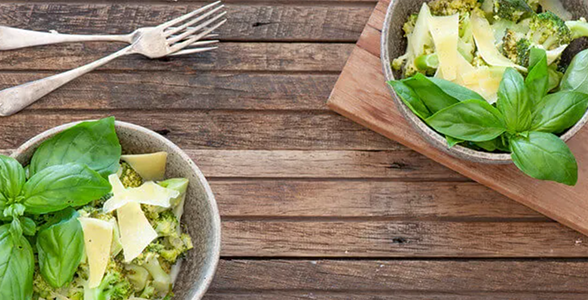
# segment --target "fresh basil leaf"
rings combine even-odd
[[[428,118],[431,114],[425,105],[414,91],[404,83],[401,81],[389,81],[388,84],[393,87],[393,88],[399,97],[411,110],[415,114],[422,119]]]
[[[446,140],[448,144],[448,148],[451,148],[460,143],[464,142],[464,140],[459,139],[451,137],[452,136],[446,136]]]
[[[84,238],[82,228],[80,223],[77,219],[79,215],[73,208],[68,208],[58,214],[61,219],[59,222],[39,231],[36,244],[40,269],[41,274],[47,283],[56,288],[60,288],[71,281],[82,259],[84,252]]]
[[[561,81],[564,75],[564,74],[558,71],[556,65],[553,65],[548,67],[548,91],[552,91],[559,87]]]
[[[545,96],[536,106],[533,116],[532,130],[553,133],[560,133],[576,124],[583,116],[586,112],[588,108],[588,94],[585,94],[577,92],[563,91]]]
[[[531,125],[532,117],[532,104],[529,99],[524,79],[520,73],[513,68],[507,68],[499,87],[497,105],[498,110],[503,114],[507,129],[512,132],[522,132],[528,130]]]
[[[426,120],[427,124],[439,132],[449,136],[467,141],[480,142],[494,139],[506,131],[503,118],[499,111],[485,101],[479,100],[467,100],[453,105],[438,112]]]
[[[440,88],[443,92],[452,97],[460,101],[473,100],[481,100],[486,101],[483,97],[476,92],[453,82],[438,78],[432,77],[428,77],[429,80]]]
[[[578,53],[572,60],[565,73],[563,77],[559,88],[563,91],[575,91],[583,93],[588,93],[588,49]]]
[[[5,199],[10,199],[15,200],[20,194],[26,178],[25,174],[24,169],[20,163],[13,158],[2,155],[0,155],[0,191],[3,195]]]
[[[518,136],[514,136],[510,138],[511,156],[516,166],[526,174],[534,178],[542,180],[549,180],[570,185],[575,185],[578,178],[578,169],[576,159],[568,147],[562,140],[552,133],[538,132],[530,132],[528,137]]]
[[[84,164],[93,170],[105,177],[117,171],[119,166],[119,161],[121,154],[121,147],[115,131],[113,116],[102,120],[87,122],[83,122],[61,132],[41,144],[35,152],[31,160],[29,171],[31,177],[42,170],[51,166],[72,163]]]
[[[547,58],[545,50],[537,48],[532,48],[530,52],[530,61],[529,72],[525,80],[525,86],[528,92],[528,96],[531,103],[537,103],[546,95],[549,90],[549,75],[547,62]]]
[[[5,300],[29,300],[32,298],[33,286],[34,260],[33,251],[28,241],[22,236],[15,239],[9,231],[10,225],[4,225],[0,227],[0,299]]]
[[[428,78],[422,74],[418,73],[416,75],[402,81],[415,92],[431,113],[435,113],[442,109],[443,109],[459,102],[459,100],[451,96],[445,92]]]
[[[505,152],[510,152],[510,150],[506,144],[505,146],[505,140],[502,135],[497,138],[489,141],[479,142],[475,142],[474,144],[484,150],[490,152],[494,152],[498,151]]]
[[[31,218],[25,217],[21,217],[19,218],[23,231],[23,233],[28,236],[34,236],[36,232],[36,224]]]
[[[36,214],[40,214],[58,211],[68,207],[74,207],[84,205],[93,200],[98,199],[110,192],[111,187],[108,181],[102,177],[96,172],[84,165],[71,163],[69,164],[52,166],[42,170],[34,175],[25,183],[23,191],[25,199],[23,203],[26,208],[26,213]]]

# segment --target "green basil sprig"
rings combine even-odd
[[[30,300],[33,292],[34,256],[30,243],[24,235],[32,236],[31,240],[36,241],[41,274],[47,283],[57,288],[70,282],[84,254],[83,232],[77,219],[78,214],[72,207],[82,206],[93,200],[99,199],[111,191],[111,186],[105,178],[117,170],[120,157],[121,147],[115,132],[113,118],[107,118],[98,121],[81,123],[60,133],[41,144],[34,154],[28,169],[30,177],[27,181],[25,169],[15,159],[0,155],[0,220],[7,223],[0,226],[0,300]],[[36,223],[27,214],[43,214],[57,212],[52,219],[37,232]]]
[[[84,239],[82,227],[78,219],[79,215],[76,210],[69,208],[54,216],[56,223],[40,230],[37,236],[36,245],[38,253],[38,258],[41,274],[47,283],[56,288],[60,288],[71,281],[82,259],[84,251]]]
[[[577,162],[566,144],[555,135],[563,132],[578,122],[588,110],[588,50],[582,51],[575,57],[562,79],[558,92],[551,94],[547,93],[556,88],[553,82],[558,80],[560,75],[547,65],[546,51],[532,48],[529,61],[529,72],[525,78],[513,68],[507,68],[500,84],[496,106],[490,105],[477,94],[453,83],[434,78],[428,78],[421,74],[399,81],[388,82],[394,89],[401,87],[400,96],[404,103],[410,102],[409,108],[435,130],[445,135],[449,147],[460,144],[476,149],[481,149],[492,152],[496,151],[509,152],[516,166],[526,174],[537,179],[554,181],[575,186],[578,176]]]

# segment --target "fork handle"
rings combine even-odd
[[[0,91],[0,116],[9,116],[23,109],[49,93],[80,76],[85,74],[119,57],[131,54],[133,53],[132,46],[127,47],[107,56],[86,65],[62,73],[9,88]]]
[[[23,48],[27,47],[61,43],[70,42],[99,41],[114,41],[132,43],[132,34],[122,35],[82,35],[66,34],[43,32],[15,28],[4,26],[0,26],[0,50],[10,50]]]

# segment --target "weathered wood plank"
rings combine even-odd
[[[73,121],[92,119],[113,115],[119,120],[134,123],[160,132],[183,148],[216,149],[261,149],[265,150],[286,149],[333,149],[362,150],[405,149],[397,144],[334,113],[255,111],[188,111],[180,109],[177,110],[139,111],[105,111],[101,112],[69,111],[46,111],[42,112],[24,111],[13,116],[0,119],[0,148],[15,148],[30,138],[47,129]],[[419,156],[412,156],[417,160],[429,161]],[[147,93],[137,89],[136,93]],[[390,168],[398,168],[395,164]],[[406,158],[400,158],[400,163]],[[385,163],[383,167],[390,165]]]
[[[335,220],[315,220],[303,218],[288,221],[276,220],[259,221],[255,220],[227,220],[222,224],[223,236],[221,254],[226,257],[405,257],[556,257],[588,257],[588,244],[584,235],[555,222],[448,222],[426,221],[382,221],[360,220],[351,221]]]
[[[413,154],[413,152],[400,150],[394,151],[283,151],[279,150],[269,151],[232,151],[188,150],[189,154],[200,167],[206,176],[215,177],[248,177],[265,178],[269,177],[278,178],[356,178],[367,179],[382,178],[404,180],[466,180],[458,174],[439,167],[436,163]]]
[[[264,4],[227,4],[227,23],[218,30],[223,40],[255,41],[329,41],[356,42],[373,8],[373,4],[361,4],[344,6]],[[50,4],[0,4],[0,23],[5,25],[36,30],[55,30],[65,33],[127,33],[139,27],[154,26],[193,10],[206,2],[187,5],[110,4],[64,4],[60,3]]]
[[[343,43],[327,43],[323,44],[311,43],[235,43],[230,42],[219,44],[219,48],[214,51],[199,54],[152,60],[136,55],[117,59],[98,70],[137,71],[165,71],[194,73],[203,70],[226,71],[288,71],[337,72],[341,71],[354,45]],[[120,49],[122,44],[112,43],[75,43],[28,48],[11,51],[0,51],[0,70],[10,71],[19,70],[69,70],[96,60]]]
[[[352,217],[359,218],[382,217],[403,219],[460,218],[525,218],[542,219],[541,215],[479,184],[471,182],[408,182],[386,181],[349,181],[327,180],[241,180],[237,179],[217,180],[213,179],[209,181],[223,217],[260,217],[264,216],[277,217]]]
[[[568,293],[588,293],[588,275],[585,271],[588,267],[588,262],[584,261],[573,262],[559,261],[488,261],[484,260],[450,261],[424,261],[402,260],[398,261],[314,260],[221,260],[216,277],[212,284],[210,294],[219,291],[257,291],[264,292],[268,290],[306,290],[311,292],[330,291],[347,292],[351,294],[363,291],[390,293],[413,291],[462,292],[501,292]],[[518,299],[515,294],[511,299]]]
[[[314,110],[327,111],[325,102],[338,75],[320,74],[225,73],[196,72],[182,73],[157,72],[115,73],[94,72],[81,77],[43,98],[31,106],[27,110],[46,109],[127,109],[144,110],[148,109],[225,110]],[[0,88],[5,88],[48,76],[54,73],[4,73],[0,72]],[[341,122],[348,122],[341,118]]]
[[[359,293],[355,291],[343,292],[303,291],[270,291],[259,292],[244,292],[234,291],[225,292],[219,291],[206,293],[204,300],[273,300],[277,299],[286,300],[306,299],[319,300],[505,300],[509,299],[526,300],[550,300],[554,299],[565,300],[584,300],[588,298],[588,293],[583,293],[523,292],[485,292],[487,293],[465,292],[461,293],[456,291],[446,292],[408,292],[404,291],[396,292],[369,292]]]

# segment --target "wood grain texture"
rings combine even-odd
[[[259,178],[343,178],[382,179],[380,178],[403,180],[465,180],[463,177],[411,151],[285,151],[281,150],[259,151],[228,150],[224,151],[198,150],[188,150],[189,154],[203,171],[206,176],[230,178],[238,177]]]
[[[346,293],[376,292],[381,293],[428,292],[464,293],[473,292],[492,292],[500,294],[511,293],[510,299],[517,299],[517,294],[532,291],[539,297],[544,293],[588,293],[588,287],[585,283],[588,277],[585,271],[588,267],[588,261],[561,261],[539,260],[522,261],[512,260],[445,260],[441,261],[409,260],[312,260],[235,260],[221,260],[216,278],[211,287],[210,294],[220,290],[256,291],[263,292],[270,290],[282,290],[286,291],[303,290],[308,292],[335,291]]]
[[[0,133],[0,148],[14,148],[41,132],[48,129],[68,122],[114,116],[119,120],[134,123],[162,133],[168,138],[185,149],[209,149],[304,150],[336,149],[341,150],[391,150],[404,148],[393,142],[334,113],[271,111],[211,111],[163,110],[152,111],[75,111],[40,111],[24,111],[16,115],[0,119],[0,125],[3,129]],[[139,90],[135,93],[145,93]]]
[[[328,111],[324,101],[328,96],[338,76],[331,74],[270,73],[216,72],[195,72],[184,73],[162,72],[114,73],[95,72],[85,75],[43,98],[24,111],[32,111],[40,109],[95,110],[155,110],[160,111],[168,109],[200,110],[299,110]],[[0,72],[0,88],[9,87],[52,75],[54,72],[40,73]]]
[[[276,299],[289,300],[309,299],[316,300],[423,300],[507,300],[511,299],[526,300],[550,300],[554,299],[567,300],[584,300],[588,297],[588,293],[564,293],[544,292],[540,293],[520,292],[458,292],[453,291],[449,292],[409,292],[405,291],[377,292],[369,292],[359,293],[355,291],[343,292],[307,291],[275,291],[274,290],[259,292],[238,291],[218,292],[210,292],[203,298],[206,300],[227,300],[231,299],[244,300],[272,300]]]
[[[539,181],[523,175],[512,165],[487,165],[468,162],[451,157],[429,144],[412,129],[393,104],[381,70],[381,65],[378,55],[379,44],[373,44],[380,40],[372,38],[375,32],[371,28],[381,29],[386,0],[382,0],[374,12],[364,33],[348,62],[329,99],[329,106],[336,111],[386,136],[422,153],[428,157],[443,164],[524,204],[554,219],[588,235],[588,204],[585,200],[588,187],[585,183],[588,179],[588,144],[584,143],[588,136],[588,130],[583,130],[567,143],[576,156],[579,166],[579,182],[574,188],[551,182]],[[360,41],[365,37],[367,38],[365,42]]]
[[[450,257],[454,258],[485,257],[576,257],[580,258],[588,256],[588,240],[582,234],[555,222],[460,222],[412,221],[331,220],[325,221],[302,218],[288,221],[229,220],[222,223],[222,239],[221,256],[228,257],[362,257]]]
[[[213,190],[223,218],[255,217],[259,218],[302,217],[327,218],[358,218],[371,219],[384,218],[410,220],[427,219],[455,220],[459,219],[480,220],[489,219],[496,220],[517,218],[539,220],[545,217],[477,183],[469,182],[413,182],[385,181],[313,179],[309,180],[293,179],[219,179],[212,176],[209,181]]]
[[[198,71],[217,71],[241,72],[254,71],[331,72],[336,75],[341,71],[354,45],[349,43],[280,43],[222,42],[217,50],[199,54],[151,60],[138,55],[130,56],[118,59],[98,69],[102,71],[162,71],[183,72],[192,74]],[[72,69],[113,53],[123,46],[119,43],[74,43],[27,48],[11,51],[0,51],[0,71],[12,72],[16,70],[48,71]],[[314,94],[311,90],[307,94]]]
[[[227,4],[227,23],[218,30],[224,40],[247,41],[322,41],[355,42],[373,8],[371,3],[337,6],[314,5],[254,4]],[[90,34],[95,33],[121,33],[130,32],[140,27],[157,25],[186,13],[206,3],[202,2],[188,5],[165,5],[157,4],[151,5],[122,3],[124,4],[64,4],[60,3],[50,4],[39,3],[35,4],[0,4],[0,24],[34,30],[46,30],[51,29],[66,33]]]

